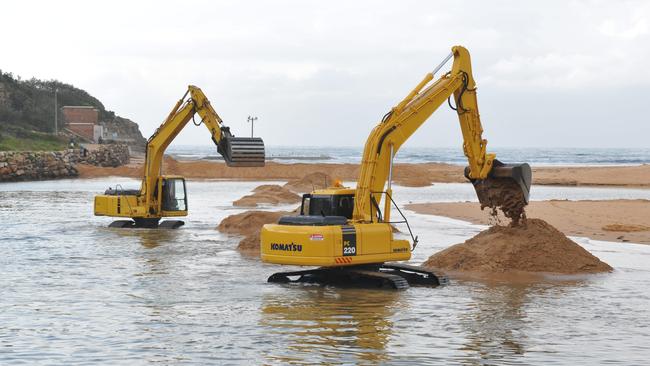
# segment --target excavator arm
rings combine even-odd
[[[475,83],[472,73],[469,51],[461,46],[454,46],[450,55],[431,73],[428,73],[422,81],[396,106],[387,113],[382,120],[372,131],[365,145],[355,197],[355,205],[352,220],[359,222],[371,222],[376,219],[383,193],[391,194],[392,162],[394,156],[405,141],[446,101],[453,95],[459,120],[463,138],[463,150],[469,164],[464,175],[474,183],[480,202],[486,206],[499,206],[499,202],[490,202],[499,198],[487,191],[491,190],[486,185],[492,175],[513,182],[521,189],[523,205],[527,204],[531,178],[530,167],[526,164],[508,166],[495,160],[496,154],[486,152],[487,142],[482,136],[483,131],[479,115]],[[452,70],[433,82],[434,75],[452,56],[454,60]],[[387,198],[384,210],[383,221],[390,221],[390,206]]]
[[[222,120],[213,108],[209,101],[200,88],[190,85],[184,95],[176,104],[165,120],[148,140],[146,150],[145,171],[141,193],[147,200],[146,207],[151,207],[155,198],[153,194],[158,178],[161,174],[163,156],[166,149],[190,120],[194,120],[195,113],[201,117],[201,121],[195,125],[204,124],[209,131],[218,151],[223,157],[227,165],[235,167],[250,166],[264,166],[265,158],[263,142],[261,138],[237,138],[232,135],[229,128],[224,125]]]

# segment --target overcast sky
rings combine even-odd
[[[471,54],[485,136],[493,147],[650,147],[650,116],[645,108],[650,102],[650,1],[201,1],[18,1],[2,2],[0,69],[28,78],[55,79],[80,87],[100,99],[107,108],[138,123],[146,137],[153,132],[190,83],[201,87],[221,116],[237,136],[250,133],[247,115],[257,115],[256,132],[270,145],[362,146],[370,130],[386,111],[402,99],[456,44],[465,45]],[[444,105],[405,146],[461,146],[461,137],[456,115]],[[212,144],[205,128],[188,125],[176,144]]]

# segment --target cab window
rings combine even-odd
[[[162,183],[162,209],[165,211],[187,211],[187,206],[185,184],[184,179],[176,178],[174,179],[165,179]]]
[[[311,215],[324,216],[343,216],[350,219],[352,216],[354,205],[354,195],[310,195],[303,200],[303,209]]]

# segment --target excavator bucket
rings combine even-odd
[[[229,167],[263,167],[265,164],[265,149],[263,140],[260,138],[237,137],[224,135],[218,144],[218,152],[223,156],[226,163]]]
[[[510,218],[515,225],[524,214],[524,207],[528,204],[532,178],[532,171],[528,163],[518,164],[506,164],[494,159],[492,169],[486,179],[472,179],[469,175],[470,171],[469,167],[465,167],[465,177],[471,181],[475,189],[482,208],[489,207],[495,212],[497,208],[502,210],[505,216]]]

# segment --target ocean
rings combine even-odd
[[[493,148],[488,151],[496,153],[499,160],[509,163],[526,162],[535,166],[606,166],[650,164],[650,148]],[[362,148],[344,147],[302,147],[266,146],[267,161],[282,163],[359,163],[361,159]],[[401,148],[395,158],[396,163],[419,163],[436,162],[463,165],[467,163],[461,148]],[[217,152],[215,146],[203,145],[198,146],[184,145],[173,145],[168,148],[167,153],[178,159],[187,160],[197,160],[201,159],[216,160],[221,160],[221,156]]]

